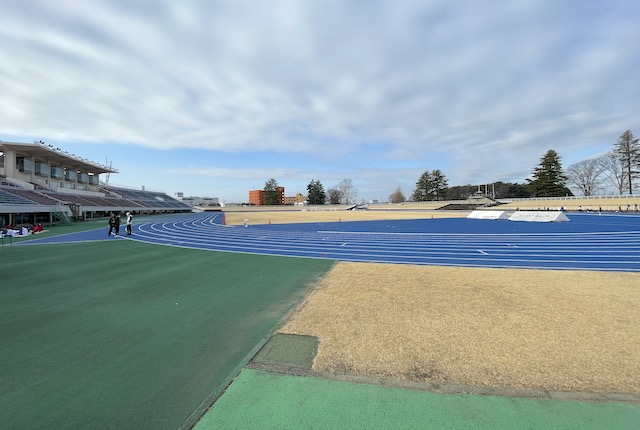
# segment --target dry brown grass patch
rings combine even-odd
[[[281,331],[320,337],[320,348],[314,364],[315,370],[438,383],[597,392],[640,393],[640,278],[637,274],[592,272],[430,267],[360,263],[338,263]]]
[[[409,219],[421,219],[442,218],[465,217],[470,213],[467,211],[446,212],[430,211],[409,211],[405,212],[397,211],[383,211],[361,210],[354,211],[348,210],[341,210],[313,211],[309,210],[289,211],[259,211],[255,211],[237,212],[225,211],[225,220],[228,225],[241,225],[246,218],[250,224],[266,224],[271,223],[275,224],[290,223],[355,221],[392,219],[396,220]]]

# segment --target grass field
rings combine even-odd
[[[177,249],[122,240],[100,242],[34,246],[13,246],[0,248],[0,266],[3,274],[0,290],[0,367],[2,378],[0,413],[3,428],[84,428],[177,429],[204,403],[219,393],[290,310],[298,304],[316,281],[331,265],[332,261],[243,255]]]
[[[561,271],[419,267],[405,265],[348,263],[179,249],[121,240],[57,245],[17,246],[0,248],[0,267],[4,276],[0,289],[0,363],[4,388],[0,394],[0,413],[7,428],[176,428],[194,421],[255,353],[273,330],[316,336],[321,340],[312,373],[365,377],[372,381],[399,381],[481,387],[554,390],[582,393],[622,393],[636,399],[630,408],[613,403],[611,408],[585,404],[563,407],[543,402],[531,403],[548,409],[531,413],[539,419],[525,422],[531,428],[546,422],[562,428],[604,422],[625,430],[639,416],[640,380],[639,354],[640,324],[636,310],[640,305],[640,282],[635,274]],[[369,409],[345,402],[331,402],[346,394],[381,408],[394,408],[416,419],[448,418],[440,424],[454,428],[473,428],[484,421],[459,414],[446,398],[429,410],[422,409],[426,397],[416,396],[415,407],[397,402],[406,395],[394,390],[375,391],[367,386],[336,388],[333,384],[244,372],[197,428],[220,428],[221,415],[232,428],[242,428],[248,418],[258,428],[282,428],[288,424],[331,428],[331,419],[322,420],[322,414],[337,414],[353,427],[399,422],[399,416],[379,417]],[[327,212],[226,213],[228,223],[281,223],[431,217],[431,212],[328,211]],[[491,405],[500,403],[499,415],[529,413],[517,399],[472,403],[477,417],[485,416]],[[103,220],[50,229],[49,235],[97,227],[107,229]],[[243,389],[270,397],[248,404]],[[294,308],[298,310],[283,326],[279,325]],[[307,409],[309,417],[287,412]],[[615,426],[616,416],[623,416],[622,426]],[[305,393],[310,385],[323,392]],[[270,421],[253,412],[262,410]]]

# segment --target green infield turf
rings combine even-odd
[[[107,240],[99,242],[72,244],[15,246],[0,248],[0,382],[0,415],[3,428],[63,428],[174,429],[192,424],[199,415],[197,411],[207,407],[257,350],[287,313],[299,303],[319,277],[331,267],[332,261],[236,254],[173,248],[122,240]]]
[[[107,221],[97,220],[92,220],[92,221],[70,224],[62,224],[51,226],[46,226],[44,233],[32,234],[26,236],[6,237],[1,238],[0,243],[0,247],[8,247],[23,242],[47,237],[56,236],[83,231],[93,230],[103,228]]]
[[[196,426],[194,430],[233,429],[337,429],[352,430],[359,429],[378,430],[403,429],[510,430],[542,429],[627,430],[637,429],[640,422],[640,405],[633,403],[613,402],[603,403],[541,399],[513,398],[464,394],[440,394],[373,385],[273,373],[244,368],[238,377]]]

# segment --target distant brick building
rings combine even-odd
[[[250,190],[249,193],[249,204],[250,204],[258,206],[262,206],[264,203],[264,191],[262,190]]]
[[[249,203],[258,206],[263,206],[265,203],[264,194],[264,190],[249,190]],[[276,192],[276,197],[279,205],[285,205],[285,187],[277,187]]]
[[[277,187],[276,192],[277,200],[279,205],[284,205],[285,203],[285,188],[283,187]]]
[[[287,205],[293,205],[302,204],[307,201],[307,197],[306,196],[298,192],[295,196],[289,196],[285,197],[284,204]]]

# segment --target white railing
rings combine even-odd
[[[69,207],[62,205],[48,205],[34,204],[28,205],[22,204],[18,205],[10,204],[2,204],[2,213],[24,213],[57,212],[64,213],[70,216],[72,213]]]
[[[105,193],[96,191],[83,190],[73,189],[69,189],[61,187],[53,187],[52,185],[51,190],[57,193],[72,195],[88,196],[95,197],[105,197]]]
[[[507,202],[530,201],[548,201],[571,200],[595,200],[618,199],[640,199],[640,195],[632,194],[628,195],[618,195],[596,196],[576,196],[554,197],[543,197],[521,198],[515,198],[497,199],[498,201],[503,203]]]
[[[106,183],[101,181],[100,186],[119,189],[118,188],[127,190],[138,191],[146,191],[154,193],[158,193],[167,194],[166,191],[162,190],[157,190],[148,188],[143,186],[144,187],[138,187],[125,185],[121,185],[109,183]]]

